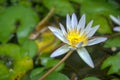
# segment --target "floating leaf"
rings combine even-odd
[[[51,0],[53,1],[47,0],[43,0],[43,4],[49,9],[52,9],[50,8],[55,7],[56,13],[57,14],[62,16],[66,16],[67,13],[72,14],[74,11],[74,9],[71,4],[68,0]]]
[[[43,73],[44,69],[45,68],[37,68],[33,70],[32,71],[30,75],[31,80],[38,80],[40,78],[40,74]]]
[[[28,40],[24,42],[22,46],[22,50],[26,52],[23,53],[23,55],[27,55],[31,57],[32,58],[36,55],[37,51],[38,48],[36,43],[33,41]]]
[[[57,59],[53,59],[48,57],[43,57],[39,58],[41,59],[41,64],[46,67],[49,68],[54,67],[60,60]],[[55,70],[58,71],[59,71],[64,68],[64,63],[63,63]]]
[[[22,54],[21,51],[20,47],[18,45],[12,44],[3,44],[5,45],[0,45],[0,55],[1,59],[0,57],[1,61],[4,63],[4,67],[5,65],[7,69],[9,73],[9,74],[5,74],[8,75],[10,74],[10,77],[11,79],[10,80],[16,80],[17,78],[17,80],[21,79],[22,76],[28,71],[33,68],[33,63],[32,59],[28,56],[27,55],[23,57],[21,54]],[[5,78],[5,80],[9,80],[9,79]],[[0,65],[1,67],[1,63]]]
[[[109,72],[108,70],[108,74],[112,74],[117,73],[120,71],[120,65],[119,67],[120,59],[120,52],[116,54],[116,55],[108,57],[103,63],[102,65],[102,69],[109,67],[110,67]]]
[[[13,6],[8,8],[4,11],[4,15],[3,12],[0,16],[0,35],[1,39],[0,37],[0,42],[6,42],[11,38],[11,34],[13,33],[17,33],[18,40],[21,44],[22,43],[27,39],[28,39],[28,37],[30,33],[34,28],[38,20],[38,16],[37,15],[30,7],[26,7],[20,6],[16,5],[18,6]]]
[[[61,73],[55,72],[52,73],[45,78],[45,80],[70,80],[67,76]]]
[[[120,47],[120,37],[113,37],[115,38],[111,38],[106,41],[104,47],[108,47],[106,48],[113,47]]]
[[[87,77],[81,80],[101,80],[96,77]]]
[[[108,21],[109,20],[109,16],[110,14],[119,15],[120,13],[118,10],[119,9],[119,5],[117,3],[115,4],[110,3],[101,1],[87,1],[89,2],[85,1],[83,1],[85,2],[81,4],[81,6],[80,13],[82,14],[86,14],[87,15],[87,19],[89,22],[92,18],[94,21],[94,25],[98,25],[99,23],[100,27],[98,31],[98,32],[103,34],[107,33],[111,33],[112,31],[112,30]]]
[[[10,80],[10,77],[9,70],[0,60],[0,80]]]

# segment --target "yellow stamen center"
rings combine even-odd
[[[67,37],[68,40],[70,44],[74,49],[78,43],[79,44],[80,42],[84,43],[81,45],[84,46],[87,44],[88,40],[86,34],[84,32],[81,36],[80,33],[81,32],[78,32],[76,30],[68,32]]]

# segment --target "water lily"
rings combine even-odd
[[[119,26],[114,26],[116,27],[112,30],[119,32],[120,32],[120,16],[116,17],[115,17],[112,15],[110,15],[110,17],[113,21],[114,22]]]
[[[63,42],[66,44],[64,45],[56,50],[56,51],[53,52],[50,57],[56,57],[61,55],[64,54],[70,50],[76,50],[78,54],[82,59],[85,63],[87,63],[90,67],[94,68],[94,65],[92,60],[88,52],[84,47],[87,46],[91,46],[105,41],[108,38],[102,37],[91,38],[98,29],[99,27],[99,25],[97,25],[94,27],[92,27],[93,20],[91,21],[85,26],[86,20],[86,15],[84,14],[79,21],[79,23],[76,16],[73,12],[72,17],[71,19],[70,17],[67,13],[66,20],[66,30],[65,28],[61,23],[59,24],[60,28],[61,29],[57,28],[53,27],[54,26],[49,26],[49,28],[57,38],[58,38]]]

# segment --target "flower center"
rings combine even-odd
[[[82,46],[85,46],[87,44],[88,40],[86,34],[84,32],[81,36],[79,31],[79,33],[76,32],[78,31],[73,30],[75,31],[72,31],[68,32],[67,37],[68,40],[70,45],[74,48],[77,47],[75,46],[81,42],[83,43]]]

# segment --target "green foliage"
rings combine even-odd
[[[115,38],[111,38],[106,41],[104,47],[108,47],[106,48],[113,47],[120,47],[120,37],[113,37]]]
[[[115,79],[110,79],[113,80],[119,80],[119,78],[113,78]]]
[[[43,0],[43,4],[49,9],[52,9],[50,8],[55,7],[55,10],[56,14],[63,16],[67,16],[65,15],[69,13],[70,14],[72,14],[74,12],[74,8],[73,8],[71,3],[67,0],[51,0],[53,1],[47,0]]]
[[[20,80],[23,75],[28,71],[33,68],[33,63],[32,59],[28,56],[24,56],[24,58],[21,54],[21,50],[20,47],[14,44],[3,44],[5,45],[0,45],[0,59],[1,63],[0,64],[0,68],[2,71],[1,70],[2,76],[0,73],[2,79],[0,80],[16,80],[14,79]]]
[[[101,80],[95,77],[87,77],[81,80]]]
[[[40,74],[44,71],[44,68],[37,68],[33,70],[32,71],[30,75],[31,80],[38,80],[40,78]]]
[[[120,69],[120,65],[119,67],[120,59],[120,52],[116,54],[116,55],[108,57],[103,63],[102,65],[102,69],[104,69],[108,67],[110,67],[109,72],[108,70],[108,74],[111,74],[118,73],[119,75],[120,71],[119,73]]]
[[[51,74],[47,76],[44,80],[70,80],[68,77],[61,73],[57,72],[52,72]],[[30,76],[31,80],[37,80],[44,74],[46,73],[42,71],[45,69],[41,68],[36,68],[38,69],[35,69],[32,71]]]
[[[108,23],[109,15],[111,14],[115,15],[119,15],[120,13],[118,10],[119,6],[117,3],[115,4],[102,1],[95,1],[87,0],[89,1],[84,1],[82,5],[81,6],[80,13],[83,14],[85,13],[87,15],[87,19],[89,22],[92,18],[94,21],[94,25],[100,24],[100,30],[99,28],[98,32],[103,34],[106,33],[111,33],[112,30],[111,29],[109,23],[108,25],[109,21]]]
[[[11,34],[16,32],[17,34],[18,40],[21,44],[22,43],[27,39],[28,39],[28,37],[31,31],[33,31],[33,30],[35,26],[38,21],[38,17],[36,13],[30,8],[29,7],[17,6],[13,6],[8,8],[4,11],[4,14],[1,14],[0,17],[0,29],[1,27],[0,32],[0,38],[1,36],[0,41],[2,42],[6,42],[10,39],[11,35]]]
[[[1,69],[0,74],[0,80],[10,80],[10,78],[9,69],[4,65],[2,61],[0,61],[0,71]]]
[[[45,80],[70,80],[68,77],[63,74],[56,72],[51,73],[48,77],[47,76]]]
[[[45,32],[40,31],[41,33],[37,39],[32,41],[28,40],[29,35],[30,35],[35,28],[36,24],[38,24],[38,20],[45,17],[51,9],[53,6],[55,9],[55,15],[57,16],[48,16],[52,19],[47,20],[45,24],[45,27],[48,26],[53,25],[57,27],[56,24],[60,22],[58,21],[61,19],[65,18],[66,14],[70,14],[75,13],[79,18],[81,14],[86,14],[86,21],[88,22],[93,19],[94,20],[93,25],[93,26],[98,24],[99,25],[100,23],[99,33],[105,35],[103,34],[108,34],[111,38],[108,39],[105,44],[104,47],[107,47],[108,49],[112,47],[120,47],[120,37],[117,36],[113,38],[114,32],[112,32],[112,27],[114,26],[114,22],[112,25],[109,15],[111,14],[115,16],[116,16],[120,15],[120,3],[117,2],[118,0],[87,0],[0,0],[0,80],[39,80],[40,77],[44,75],[47,71],[56,65],[56,64],[61,60],[57,59],[50,58],[49,54],[51,50],[55,50],[58,46],[60,42],[56,40],[52,33],[47,31]],[[71,64],[71,65],[67,65],[65,67],[65,63],[61,64],[57,69],[45,78],[45,80],[70,80],[66,75],[65,77],[66,74],[70,76],[71,78],[74,77],[82,78],[81,76],[86,73],[89,74],[89,69],[85,68],[82,70],[78,69],[74,69],[77,67],[73,65],[72,64],[74,64],[73,60]],[[100,74],[101,79],[119,80],[116,76],[112,75],[112,74],[115,74],[120,75],[120,69],[119,65],[120,61],[120,53],[117,53],[116,55],[108,57],[103,63],[102,65],[102,69],[109,67],[108,74],[111,74],[111,75],[107,75],[107,78],[103,76],[102,77],[101,71],[97,73],[98,74],[94,76],[99,76]],[[85,77],[85,78],[81,80],[100,80],[100,79],[96,77]],[[91,48],[87,50],[92,50],[91,53],[96,51],[94,50],[97,50],[92,48],[94,47],[89,47]],[[43,54],[39,56],[39,51]],[[99,53],[104,53],[104,51],[100,51]],[[60,73],[60,71],[66,73],[64,74]],[[90,75],[93,75],[94,73],[90,72]],[[81,64],[77,64],[77,66],[81,66]],[[102,58],[98,58],[97,61],[98,61]],[[44,26],[44,25],[42,25],[41,30]],[[99,69],[97,68],[98,69],[93,69],[93,71]],[[40,41],[38,41],[38,38],[40,38]],[[101,47],[103,46],[97,46],[98,47],[96,48]],[[76,61],[79,59],[74,59]],[[63,24],[66,22],[62,22]],[[36,31],[36,33],[40,33],[38,32]],[[76,56],[72,57],[76,58]],[[70,67],[66,69],[66,67]],[[62,69],[64,70],[66,71],[62,71]],[[85,70],[84,74],[83,70]],[[76,76],[74,76],[74,72]],[[45,9],[47,8],[48,10]],[[71,71],[70,73],[68,72]]]
[[[26,52],[22,54],[25,56],[27,55],[32,58],[36,55],[38,49],[37,44],[33,41],[27,40],[23,43],[21,51]]]
[[[53,67],[61,60],[55,59],[54,59],[47,57],[41,57],[41,64],[46,67],[49,68]],[[64,63],[63,63],[55,70],[58,71],[59,71],[63,69],[64,67]]]

